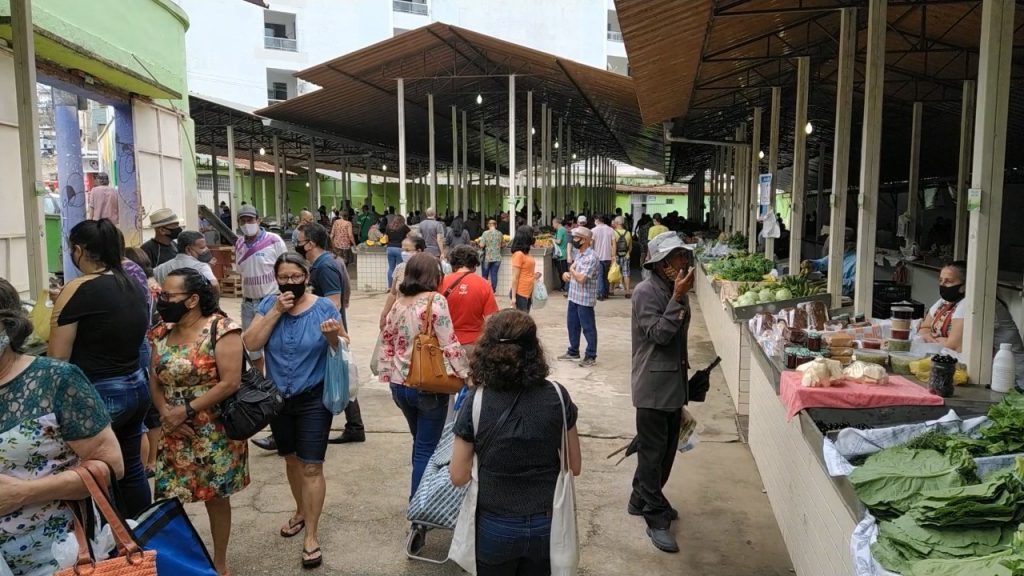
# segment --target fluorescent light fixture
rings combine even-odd
[[[478,94],[476,98],[476,102],[478,105],[482,104],[483,100],[483,99],[481,94]]]

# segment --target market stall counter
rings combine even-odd
[[[796,572],[800,575],[858,575],[851,552],[851,536],[864,515],[865,509],[846,476],[829,476],[823,452],[824,439],[845,428],[878,428],[940,419],[952,409],[963,418],[984,414],[1002,396],[977,386],[959,386],[952,397],[927,405],[900,405],[858,409],[820,407],[803,409],[790,420],[780,396],[780,385],[787,369],[782,356],[768,354],[758,342],[745,322],[743,333],[749,355],[749,444]]]

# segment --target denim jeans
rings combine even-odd
[[[439,442],[446,419],[450,395],[444,394],[423,393],[403,385],[391,383],[391,389],[393,400],[403,413],[413,436],[411,497],[415,494],[427,465]]]
[[[393,284],[393,273],[398,264],[402,262],[402,251],[400,247],[392,247],[388,246],[386,250],[387,262],[387,276],[386,274],[388,288],[390,289]]]
[[[123,516],[133,518],[151,504],[152,496],[140,454],[144,418],[151,404],[151,400],[147,377],[141,369],[128,375],[94,380],[93,385],[104,402],[110,416],[112,428],[120,445],[125,469],[124,478],[117,482],[120,494],[118,506]]]
[[[483,262],[481,269],[481,275],[490,281],[493,292],[497,293],[498,278],[498,274],[501,264],[500,260],[493,262]]]
[[[550,545],[551,517],[547,514],[517,517],[505,517],[492,515],[485,512],[478,512],[476,539],[477,569],[478,576],[544,576],[550,574]]]
[[[567,310],[567,319],[569,342],[567,354],[571,356],[580,356],[580,331],[586,337],[587,343],[585,358],[597,359],[597,332],[594,307],[583,306],[570,301]]]
[[[247,329],[251,324],[256,314],[259,303],[259,301],[243,298],[241,305],[242,326],[243,330]],[[262,349],[258,350],[248,350],[249,359],[254,360],[261,359],[263,355]]]
[[[528,313],[531,311],[532,303],[532,298],[528,297],[524,297],[516,293],[515,298],[515,306],[516,310],[522,311]]]
[[[605,298],[609,295],[609,288],[608,275],[612,261],[610,260],[600,260],[601,268],[598,289],[598,297]]]

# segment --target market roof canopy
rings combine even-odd
[[[858,7],[858,50],[854,79],[855,107],[860,107],[864,82],[867,11],[866,0],[688,0],[685,9],[675,0],[615,0],[644,122],[675,121],[674,133],[692,138],[731,138],[737,124],[748,122],[751,108],[761,105],[765,110],[764,146],[766,150],[771,86],[783,87],[780,165],[791,163],[797,56],[811,57],[811,90],[808,115],[814,124],[816,139],[831,145],[841,7]],[[924,148],[921,170],[924,176],[945,176],[955,169],[963,79],[976,79],[982,3],[978,0],[952,0],[932,1],[890,0],[887,15],[883,180],[906,179],[910,133],[909,108],[914,101],[924,102]],[[1024,3],[1018,2],[1009,126],[1024,126]],[[669,180],[680,180],[710,165],[713,151],[711,147],[677,144],[673,146]],[[1009,129],[1008,165],[1024,165],[1024,129]],[[851,155],[859,151],[860,112],[855,110]],[[832,169],[827,155],[826,170]]]
[[[299,78],[323,88],[257,111],[259,115],[345,135],[356,140],[395,148],[398,140],[397,78],[404,78],[407,149],[411,155],[426,157],[429,151],[427,93],[434,94],[437,158],[446,163],[451,161],[451,105],[457,106],[461,139],[461,111],[468,111],[470,166],[479,166],[479,121],[483,119],[485,136],[484,151],[488,167],[507,164],[508,118],[508,75],[516,74],[516,149],[525,150],[527,90],[533,90],[536,142],[540,141],[540,109],[543,102],[553,109],[555,131],[560,116],[572,127],[572,147],[581,157],[586,150],[637,166],[661,171],[665,166],[660,128],[646,127],[642,122],[632,79],[443,23],[433,23],[295,74]],[[525,154],[517,151],[518,169],[525,165]],[[502,144],[496,149],[495,136]]]

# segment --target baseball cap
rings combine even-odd
[[[580,215],[577,219],[577,223],[582,225],[586,225],[588,221],[587,217],[584,215]]]
[[[645,269],[653,269],[654,265],[668,256],[677,249],[687,249],[684,243],[675,232],[670,231],[659,234],[649,242],[648,247],[649,254],[648,259],[643,265]]]
[[[259,214],[257,210],[252,204],[247,204],[239,208],[238,214],[238,218],[246,217],[250,217],[259,218]]]

